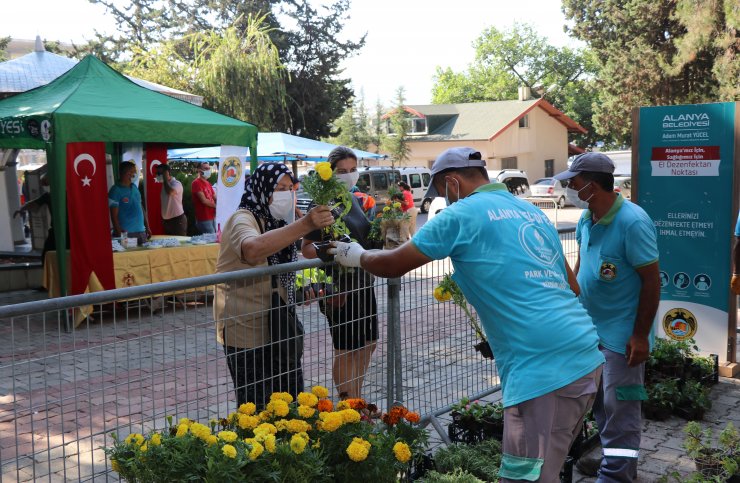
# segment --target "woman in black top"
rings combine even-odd
[[[340,398],[359,398],[365,374],[376,346],[378,335],[377,304],[371,275],[363,270],[357,268],[352,272],[341,272],[337,266],[332,274],[335,290],[338,294],[320,301],[320,309],[328,319],[334,348],[333,377]],[[351,149],[339,146],[330,152],[328,159],[337,178],[345,184],[349,190],[355,185],[359,176],[357,169],[357,157]],[[349,212],[341,217],[350,232],[351,237],[367,249],[373,248],[373,244],[368,238],[371,226],[356,197],[350,195],[352,205]],[[331,240],[330,235],[320,231],[316,231],[303,238],[302,253],[307,258],[316,258],[317,254],[312,242]]]

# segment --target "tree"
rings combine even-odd
[[[4,61],[7,60],[7,54],[6,50],[12,38],[9,36],[5,37],[0,37],[0,61]]]
[[[596,142],[597,134],[590,129],[592,112],[591,103],[594,94],[592,85],[596,67],[590,53],[565,47],[560,48],[550,45],[547,38],[541,36],[529,25],[516,23],[510,30],[501,30],[491,27],[484,31],[474,43],[476,54],[475,62],[464,72],[456,72],[438,67],[433,88],[433,103],[448,103],[494,101],[516,99],[519,85],[529,87],[534,96],[543,97],[589,130],[589,134],[576,136],[576,142],[588,145]]]
[[[664,105],[740,99],[740,62],[737,55],[740,50],[740,11],[736,0],[632,0],[626,7],[621,2],[594,0],[563,0],[563,12],[572,21],[571,34],[588,43],[598,60],[598,97],[594,105],[594,124],[597,130],[610,133],[627,145],[631,138],[631,111],[634,107],[646,105]]]
[[[396,95],[396,103],[394,108],[388,116],[388,120],[390,131],[384,140],[383,149],[390,154],[392,167],[400,166],[409,158],[410,148],[408,144],[408,114],[404,108],[405,104],[404,87],[398,87]]]
[[[372,141],[372,136],[370,130],[367,113],[362,96],[354,101],[352,106],[347,109],[332,125],[339,133],[335,136],[326,138],[326,142],[363,150],[367,150],[369,145]]]
[[[370,143],[374,145],[375,153],[379,155],[381,147],[385,142],[386,135],[383,129],[383,118],[385,113],[385,109],[379,98],[378,100],[377,98],[375,108],[375,113],[373,117],[371,129],[371,138]]]

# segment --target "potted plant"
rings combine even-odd
[[[494,355],[477,318],[477,314],[473,314],[470,309],[464,294],[457,284],[452,278],[450,274],[445,274],[442,280],[434,290],[434,297],[439,302],[446,302],[452,300],[454,304],[461,308],[466,315],[469,323],[479,341],[474,347],[484,358],[493,359]]]
[[[693,339],[689,339],[684,341],[676,341],[668,339],[656,338],[654,347],[647,364],[648,368],[649,379],[672,378],[680,378],[684,377],[685,360],[692,358],[694,354],[694,350],[698,350]]]
[[[369,236],[371,240],[382,242],[384,249],[392,249],[401,245],[405,242],[410,239],[410,218],[409,214],[403,212],[401,202],[394,199],[402,196],[396,187],[390,187],[389,192],[390,198],[372,223],[371,230]]]
[[[487,404],[484,408],[482,418],[483,430],[485,435],[502,441],[504,426],[504,410],[502,402],[492,404]]]
[[[436,471],[445,474],[461,470],[485,481],[496,481],[501,461],[501,443],[493,438],[474,444],[455,443],[440,449],[435,454]]]
[[[686,360],[685,373],[685,377],[697,380],[701,382],[705,385],[710,385],[716,382],[714,379],[715,374],[717,370],[715,358],[718,357],[715,355],[708,356],[695,356]]]
[[[672,413],[676,402],[679,398],[680,394],[677,381],[673,379],[669,379],[647,386],[648,399],[642,403],[642,408],[646,418],[661,421],[667,419]]]
[[[698,472],[703,478],[715,479],[712,481],[727,481],[734,476],[737,476],[740,462],[740,436],[731,421],[719,434],[718,443],[716,447],[712,445],[712,430],[708,428],[703,431],[698,422],[693,421],[688,423],[684,429],[685,437],[683,445],[687,452],[688,456],[694,460]]]
[[[679,398],[675,410],[678,415],[688,420],[698,420],[702,419],[706,411],[711,408],[711,401],[709,397],[709,389],[702,385],[700,381],[686,381],[681,389]]]

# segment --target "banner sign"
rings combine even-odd
[[[718,354],[722,361],[727,357],[727,334],[729,307],[729,286],[731,243],[736,216],[733,212],[734,138],[735,103],[707,104],[641,108],[639,112],[638,183],[638,203],[651,217],[656,225],[660,254],[661,300],[656,319],[656,334],[678,340],[695,339],[701,351]]]
[[[112,251],[110,245],[110,227],[108,205],[108,190],[106,176],[106,162],[105,143],[67,143],[66,177],[68,222],[70,238],[71,282],[71,294],[80,294],[89,291],[96,291],[115,288]]]
[[[216,215],[215,222],[217,226],[217,230],[220,230],[231,215],[237,210],[244,192],[244,174],[246,171],[246,158],[248,151],[248,147],[236,146],[221,146],[217,185],[216,193],[217,197]]]
[[[165,235],[162,223],[161,204],[160,196],[162,189],[162,183],[157,180],[157,166],[161,164],[167,164],[167,149],[165,145],[161,144],[146,144],[146,160],[144,173],[145,185],[145,191],[146,215],[150,231],[152,235]]]

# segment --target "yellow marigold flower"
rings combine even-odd
[[[256,441],[252,443],[251,442],[252,448],[249,454],[249,459],[253,460],[257,459],[264,451],[264,449],[263,445]]]
[[[317,398],[322,399],[328,397],[329,392],[327,388],[323,386],[315,386],[312,388],[312,392]]]
[[[227,444],[223,446],[222,451],[224,455],[230,458],[235,458],[237,454],[237,451],[235,447],[229,444]]]
[[[214,435],[210,435],[206,438],[206,442],[210,447],[218,442],[218,437]]]
[[[111,459],[111,469],[115,472],[119,473],[120,471],[120,465],[119,465],[117,460],[115,459]]]
[[[305,432],[300,432],[296,434],[303,438],[307,441],[311,440],[310,439],[309,435]]]
[[[279,417],[285,417],[289,412],[289,407],[288,402],[280,399],[276,399],[268,403],[266,407],[267,412],[275,415]]]
[[[308,393],[302,392],[298,394],[297,399],[298,404],[304,406],[313,407],[318,404],[318,397],[312,393]]]
[[[317,440],[312,446],[312,448],[319,449],[321,445],[320,440]]]
[[[161,436],[159,433],[154,433],[151,437],[150,439],[150,443],[155,446],[157,446],[161,444]]]
[[[147,444],[143,444],[140,448],[141,453],[142,452],[146,452],[148,450],[148,446]]]
[[[241,404],[238,409],[238,413],[246,415],[249,416],[253,415],[256,411],[256,406],[254,403],[248,402],[247,403]]]
[[[189,426],[185,424],[179,424],[177,429],[176,436],[177,437],[182,437],[186,435],[187,434],[189,430]]]
[[[131,433],[124,440],[126,444],[131,444],[132,442],[134,443],[138,446],[140,446],[144,443],[145,439],[142,434],[136,433]]]
[[[359,462],[364,461],[367,457],[369,453],[371,445],[368,441],[366,441],[361,438],[353,438],[353,442],[347,447],[346,452],[349,457],[352,461]]]
[[[303,405],[299,405],[297,409],[298,415],[304,418],[310,418],[315,414],[316,410],[312,407],[307,406]]]
[[[390,206],[386,206],[383,208],[383,212],[387,212],[391,210]]]
[[[190,427],[190,431],[193,435],[202,440],[205,441],[211,433],[211,429],[207,426],[200,423],[193,423]]]
[[[277,429],[273,424],[267,423],[263,423],[256,427],[254,431],[256,433],[259,431],[263,431],[270,434],[275,434],[277,433]]]
[[[312,429],[310,424],[303,420],[299,419],[294,419],[287,422],[286,427],[287,430],[292,433],[297,433],[309,431]]]
[[[393,447],[393,451],[397,460],[402,463],[406,463],[410,460],[412,455],[409,447],[406,443],[402,442],[397,442]]]
[[[304,438],[296,434],[297,435],[293,435],[290,441],[290,447],[292,451],[296,454],[300,454],[304,452],[307,442]]]
[[[235,432],[231,431],[220,431],[218,434],[218,438],[229,443],[236,441],[238,439],[238,435]]]
[[[193,421],[188,419],[189,418],[181,418],[179,422],[179,424],[184,424],[189,426],[189,425],[193,423]]]
[[[392,206],[396,209],[400,209],[401,207],[401,203],[399,202],[394,202]]]
[[[227,421],[230,423],[236,423],[238,420],[239,413],[235,412],[231,413],[227,416]]]
[[[344,422],[342,415],[338,413],[321,413],[323,422],[320,428],[324,431],[332,432],[341,427]]]
[[[266,411],[261,411],[258,416],[261,421],[266,421],[270,419],[270,413]]]
[[[330,163],[326,162],[320,162],[316,164],[316,171],[319,176],[322,180],[326,181],[330,179],[332,175],[332,171]]]
[[[452,299],[452,294],[441,287],[437,286],[434,290],[433,295],[434,293],[434,298],[439,302],[446,302]]]
[[[361,417],[358,411],[351,409],[345,409],[339,412],[342,416],[344,423],[355,423],[360,421]]]
[[[274,435],[270,434],[265,437],[264,442],[264,446],[270,453],[274,453],[276,450],[276,439]]]
[[[337,411],[338,411],[351,408],[350,403],[346,400],[342,400],[338,402],[336,406]]]
[[[258,425],[260,421],[258,417],[244,414],[239,414],[238,426],[242,429],[253,429]]]

